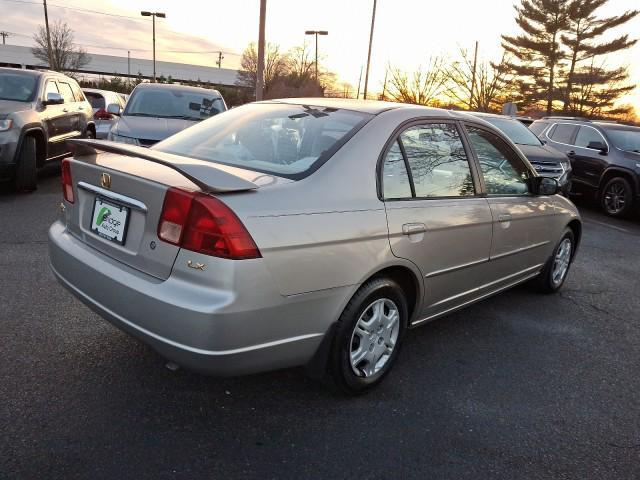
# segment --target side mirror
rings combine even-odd
[[[530,179],[531,183],[531,192],[535,195],[553,195],[557,194],[560,190],[559,184],[557,180],[553,178],[547,177],[533,177]]]
[[[118,104],[112,103],[107,106],[107,112],[114,115],[119,116],[121,115],[121,108]]]
[[[49,92],[45,101],[43,101],[43,105],[56,105],[63,104],[64,100],[61,94],[54,92]]]
[[[591,141],[587,146],[587,148],[597,150],[603,155],[608,153],[608,151],[607,146],[603,143],[599,141]]]

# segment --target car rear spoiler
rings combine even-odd
[[[259,189],[258,185],[228,171],[227,167],[210,162],[177,155],[137,146],[101,140],[87,139],[71,139],[67,141],[74,154],[74,158],[83,156],[94,155],[100,152],[108,152],[143,159],[166,166],[178,172],[191,181],[204,191],[211,193],[219,193]]]

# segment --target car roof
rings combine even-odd
[[[317,107],[341,109],[376,115],[389,110],[414,110],[417,116],[430,116],[437,117],[448,116],[452,118],[460,118],[460,112],[418,105],[394,102],[371,100],[352,99],[321,97],[303,97],[301,98],[293,98],[266,100],[258,103],[279,103],[297,105],[309,105]]]
[[[82,88],[82,91],[85,92],[91,93],[106,94],[118,94],[118,92],[108,90],[89,88]]]
[[[135,90],[142,89],[170,90],[177,91],[187,91],[196,93],[200,92],[201,93],[205,92],[209,94],[215,93],[219,96],[221,96],[219,91],[212,89],[201,87],[190,86],[184,85],[170,84],[152,83],[139,83],[135,88]]]
[[[13,73],[19,73],[27,75],[36,76],[40,76],[44,74],[44,73],[48,73],[57,74],[57,72],[45,70],[31,70],[18,68],[8,67],[0,67],[0,71],[9,71]]]

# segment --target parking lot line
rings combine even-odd
[[[626,233],[631,233],[630,230],[604,222],[599,221],[591,219],[592,218],[587,218],[583,216],[583,221],[587,222],[588,223],[593,223],[602,226],[617,230]]]

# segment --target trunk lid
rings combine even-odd
[[[74,157],[70,162],[75,198],[74,204],[66,204],[67,228],[74,236],[108,256],[134,269],[163,280],[169,277],[180,247],[164,242],[158,238],[157,231],[166,191],[171,187],[215,193],[255,190],[260,186],[252,181],[265,182],[263,174],[164,153],[137,147],[93,140],[70,141],[75,147]],[[111,228],[105,219],[117,226],[112,231],[104,230],[105,226]]]

